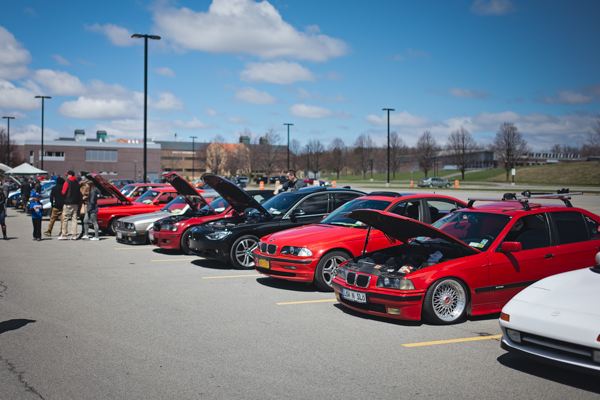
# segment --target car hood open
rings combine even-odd
[[[269,217],[272,215],[258,203],[253,197],[233,183],[217,175],[209,173],[202,174],[202,180],[219,193],[237,213],[242,213],[249,208],[253,208],[265,216]]]
[[[201,194],[199,194],[198,190],[182,177],[176,173],[172,172],[162,176],[174,187],[178,194],[182,196],[186,203],[190,206],[191,210],[196,210],[200,207],[208,206],[215,215],[216,213],[207,202]]]
[[[383,232],[383,233],[400,241],[406,243],[411,239],[421,236],[444,240],[455,245],[457,245],[474,254],[481,252],[469,246],[465,243],[456,238],[441,231],[431,226],[410,218],[404,217],[387,212],[375,210],[355,210],[344,216],[364,223]]]
[[[101,176],[95,173],[87,173],[86,178],[94,182],[95,186],[99,189],[103,196],[111,196],[116,198],[122,203],[131,204],[131,201],[120,192],[115,186],[111,184],[105,179]]]

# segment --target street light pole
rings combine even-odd
[[[287,125],[287,169],[289,172],[290,168],[290,146],[289,131],[291,124],[293,127],[293,124],[291,123],[284,123],[284,125]]]
[[[307,172],[306,177],[308,180],[309,174],[309,153],[310,155],[309,145],[306,145],[307,151]]]
[[[193,147],[192,145],[193,150],[193,154],[192,158],[193,160],[192,173],[192,182],[194,182],[195,172],[195,140],[197,137],[195,136],[190,137],[192,138],[193,142],[192,141]]]
[[[147,184],[147,86],[148,64],[148,39],[159,40],[162,38],[156,35],[138,34],[134,34],[130,37],[138,39],[139,38],[144,38],[145,45],[144,80],[144,136],[143,143],[144,141],[143,153],[143,169],[144,173],[143,182]]]
[[[5,116],[4,115],[3,119],[7,119],[7,165],[10,166],[10,119],[15,119],[15,117]]]
[[[43,148],[44,140],[44,100],[47,99],[51,99],[51,97],[49,96],[35,96],[35,98],[41,98],[42,100],[42,109],[41,130],[41,168],[43,171],[44,167],[44,162],[43,164],[44,158],[44,146]]]
[[[386,186],[390,186],[390,111],[396,111],[393,109],[389,108],[385,108],[381,110],[387,111],[387,181]]]

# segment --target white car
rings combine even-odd
[[[499,320],[503,335],[500,346],[505,350],[551,364],[600,375],[600,252],[596,256],[596,266],[555,275],[538,281],[517,294],[504,306]]]

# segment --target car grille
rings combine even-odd
[[[365,288],[369,285],[370,279],[371,278],[369,275],[357,274],[353,272],[348,272],[346,279],[346,282],[350,285]]]
[[[525,342],[527,345],[548,350],[556,351],[562,353],[569,354],[573,356],[585,358],[589,361],[592,357],[594,349],[587,347],[546,337],[523,332],[522,333],[522,342]]]
[[[262,242],[264,243],[261,243],[260,251],[264,254],[268,254],[272,255],[276,254],[277,250],[277,245],[269,244]]]
[[[368,311],[378,312],[379,313],[386,314],[386,309],[385,305],[376,303],[372,303],[368,302],[366,304],[349,301],[341,297],[340,296],[339,301],[342,303],[352,307],[362,309]]]

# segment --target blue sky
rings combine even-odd
[[[391,130],[399,133],[407,145],[414,146],[419,136],[428,129],[442,146],[452,131],[462,126],[471,132],[479,145],[490,144],[501,122],[514,122],[534,150],[548,149],[556,143],[581,146],[598,118],[600,107],[600,53],[596,47],[600,36],[600,1],[510,0],[402,1],[277,0],[147,1],[135,0],[75,1],[11,0],[3,2],[0,24],[0,113],[17,118],[11,122],[11,140],[39,139],[41,130],[41,102],[35,95],[53,96],[45,105],[44,138],[72,137],[74,129],[84,129],[91,138],[99,128],[118,138],[141,139],[143,135],[143,40],[130,38],[133,33],[160,35],[162,40],[149,42],[148,137],[160,140],[197,136],[199,141],[209,141],[218,136],[235,143],[245,130],[258,137],[271,129],[278,133],[285,145],[287,130],[283,123],[293,123],[289,135],[304,145],[315,138],[327,145],[337,136],[350,146],[360,134],[369,134],[379,146],[387,141],[387,118],[382,108],[394,108],[390,118]]]

